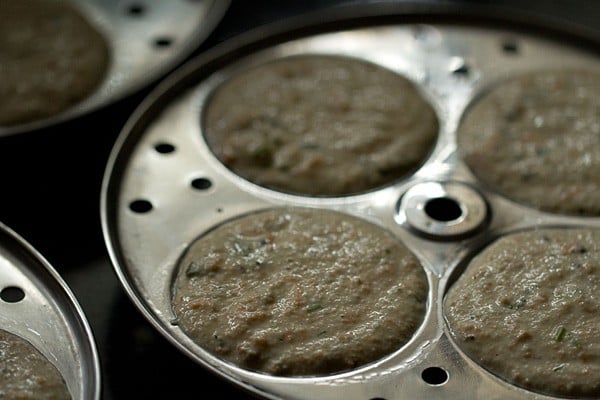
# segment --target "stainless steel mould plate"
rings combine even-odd
[[[104,236],[116,272],[125,290],[146,318],[179,349],[205,367],[256,394],[273,399],[444,399],[467,398],[509,399],[551,399],[514,386],[490,374],[467,357],[449,340],[442,310],[442,298],[455,270],[483,244],[506,232],[534,227],[571,225],[600,227],[600,219],[547,214],[519,205],[482,187],[457,155],[455,133],[464,109],[491,83],[509,75],[549,67],[563,68],[578,67],[599,69],[600,63],[597,53],[562,31],[531,28],[515,21],[482,16],[474,23],[458,22],[455,14],[387,14],[365,18],[336,19],[332,24],[320,19],[284,29],[262,30],[213,51],[181,68],[155,91],[132,116],[113,149],[104,178],[101,203]],[[299,206],[338,210],[366,218],[390,230],[405,242],[424,263],[430,286],[428,309],[423,324],[408,344],[381,360],[352,371],[325,377],[303,378],[280,378],[249,372],[223,362],[199,348],[171,322],[170,285],[177,260],[190,243],[201,234],[225,220],[256,210],[280,206]],[[373,61],[412,79],[437,110],[441,126],[437,145],[422,167],[408,178],[377,190],[351,196],[319,198],[285,194],[258,186],[237,176],[216,159],[203,139],[200,115],[212,89],[238,69],[280,57],[309,53],[345,55]],[[460,216],[446,219],[422,211],[428,200],[442,198],[452,201]]]
[[[36,347],[60,372],[64,378],[73,399],[89,400],[100,399],[101,386],[100,365],[94,338],[85,316],[76,299],[64,281],[48,262],[20,236],[5,225],[0,224],[0,328],[23,338]]]
[[[138,90],[165,74],[193,52],[208,36],[216,26],[229,6],[231,0],[177,0],[173,1],[151,0],[141,0],[133,2],[121,0],[66,0],[79,9],[108,42],[110,60],[107,73],[104,79],[92,94],[77,104],[57,115],[35,121],[12,126],[0,126],[0,136],[9,135],[47,127],[80,116],[117,101]]]

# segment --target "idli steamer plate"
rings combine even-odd
[[[138,0],[134,2],[119,0],[66,0],[82,13],[86,18],[102,35],[106,41],[109,51],[109,63],[106,75],[98,87],[85,99],[60,113],[46,118],[11,126],[0,126],[0,136],[10,135],[45,128],[83,115],[118,101],[160,78],[174,68],[195,50],[211,33],[223,16],[230,4],[230,0],[180,0],[171,1],[151,0]]]
[[[73,399],[88,400],[100,400],[101,388],[100,364],[94,338],[86,318],[77,300],[61,277],[42,255],[20,236],[4,224],[0,223],[0,328],[27,340],[56,367],[64,379]]]
[[[519,205],[483,187],[470,172],[457,153],[455,134],[464,110],[488,85],[508,75],[544,68],[600,67],[597,38],[584,36],[535,21],[466,12],[395,12],[390,8],[365,8],[359,13],[321,15],[269,26],[230,41],[186,64],[162,83],[139,107],[124,128],[109,158],[102,189],[101,212],[104,237],[116,274],[132,301],[153,326],[181,351],[206,368],[255,395],[271,399],[444,399],[467,398],[511,399],[550,399],[554,398],[521,389],[489,373],[463,354],[449,337],[441,305],[446,290],[469,258],[493,239],[512,230],[548,226],[583,226],[600,228],[600,219],[549,214]],[[348,372],[323,377],[283,378],[250,372],[227,364],[199,348],[174,324],[170,301],[170,286],[178,258],[195,238],[219,223],[252,211],[281,206],[298,206],[337,210],[357,215],[385,227],[405,242],[422,261],[428,276],[430,290],[425,321],[408,344],[383,359]],[[398,72],[414,81],[436,110],[441,123],[437,146],[420,169],[405,179],[371,192],[348,196],[320,198],[286,194],[257,186],[232,173],[216,159],[201,136],[201,110],[212,89],[236,69],[284,56],[309,53],[344,55],[366,59]],[[426,211],[428,202],[442,198],[441,214]]]

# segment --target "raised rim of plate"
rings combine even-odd
[[[28,242],[22,236],[0,221],[0,248],[2,257],[23,275],[20,279],[27,275],[35,278],[26,282],[47,296],[46,300],[53,305],[53,309],[41,311],[45,315],[57,311],[66,325],[59,328],[61,335],[59,341],[68,341],[71,352],[75,351],[79,359],[74,360],[78,371],[80,395],[80,399],[92,399],[99,400],[101,393],[101,374],[100,361],[94,336],[86,316],[77,299],[67,284],[53,266]],[[14,322],[18,329],[32,331],[28,324],[24,324],[29,313],[23,312],[23,320]],[[11,329],[4,327],[8,332],[21,336],[14,327]],[[65,371],[55,364],[55,365],[65,379]],[[33,345],[44,353],[45,348]],[[11,259],[20,264],[15,266]],[[43,338],[43,333],[36,332]],[[57,340],[50,337],[49,341]],[[36,299],[30,301],[36,302]]]

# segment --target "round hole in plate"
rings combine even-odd
[[[425,213],[430,217],[438,221],[447,222],[451,221],[456,220],[462,216],[462,210],[458,202],[452,198],[446,197],[440,197],[428,200],[425,205]]]
[[[136,213],[146,213],[152,210],[153,206],[152,203],[147,200],[142,199],[138,199],[133,201],[129,204],[129,206],[130,210]]]
[[[476,234],[489,220],[490,215],[487,203],[481,193],[469,185],[459,182],[438,182],[433,181],[419,183],[408,189],[401,197],[397,207],[396,222],[406,226],[418,233],[427,237],[441,239],[453,240]]]
[[[173,39],[169,37],[165,36],[160,36],[162,37],[157,37],[154,41],[154,46],[158,48],[166,48],[172,45],[173,41]]]
[[[513,39],[508,39],[502,42],[502,49],[505,54],[511,55],[515,55],[519,53],[519,46],[517,42]]]
[[[11,303],[15,303],[19,302],[25,298],[25,292],[21,288],[13,286],[8,286],[10,287],[6,287],[0,291],[0,297],[4,302]]]
[[[206,178],[196,178],[191,181],[191,185],[194,189],[201,190],[205,190],[209,189],[212,185],[212,183],[210,179]]]
[[[132,3],[134,4],[130,4],[127,8],[127,14],[131,16],[136,16],[134,17],[140,16],[144,14],[146,10],[144,5],[139,3]]]
[[[448,380],[449,376],[448,372],[442,368],[438,367],[428,367],[422,371],[421,376],[422,378],[427,384],[436,386],[445,384]]]
[[[171,144],[162,142],[161,143],[157,143],[154,147],[155,150],[159,153],[163,154],[167,154],[171,153],[175,151],[175,146]]]
[[[452,70],[452,73],[456,76],[461,76],[465,77],[469,75],[470,71],[470,69],[468,65],[464,63],[463,63]]]

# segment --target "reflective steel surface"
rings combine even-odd
[[[51,265],[26,241],[7,226],[0,224],[0,328],[26,340],[45,356],[60,372],[73,399],[100,399],[101,383],[99,358],[94,338],[86,317],[78,302],[65,282]]]
[[[457,22],[451,13],[442,18],[418,13],[413,15],[384,13],[384,17],[335,20],[337,24],[328,24],[326,19],[265,35],[256,40],[242,40],[192,61],[166,80],[142,104],[127,123],[112,152],[103,184],[101,213],[105,238],[116,273],[129,296],[153,326],[186,355],[215,373],[262,397],[276,399],[448,399],[452,398],[542,399],[551,397],[527,392],[497,378],[463,355],[448,337],[441,304],[450,275],[483,244],[508,231],[544,226],[600,226],[599,218],[581,218],[547,214],[516,204],[483,187],[464,165],[456,146],[456,130],[466,107],[493,83],[508,76],[534,70],[581,68],[596,70],[600,67],[600,58],[587,47],[539,33],[526,32],[527,27],[509,19],[493,21],[482,16],[477,22]],[[345,373],[315,378],[281,378],[255,373],[226,364],[197,346],[174,324],[170,301],[170,287],[178,258],[195,238],[225,220],[256,210],[293,205],[337,210],[364,217],[386,228],[403,240],[419,256],[427,272],[430,286],[428,309],[423,324],[408,344],[379,361]],[[331,54],[361,58],[378,64],[410,78],[435,107],[441,124],[437,146],[420,169],[402,181],[360,195],[320,198],[285,194],[257,186],[233,174],[214,157],[203,138],[201,113],[215,86],[240,69],[276,58],[304,54]],[[444,210],[456,210],[448,214],[435,212],[435,199],[445,202]],[[196,178],[211,183],[199,189],[190,184]],[[427,375],[432,371],[441,377],[439,382]]]
[[[2,176],[2,195],[0,199],[0,220],[20,234],[53,265],[69,286],[83,309],[96,339],[102,373],[102,399],[163,398],[196,399],[203,396],[243,399],[257,398],[257,392],[239,386],[201,366],[158,331],[133,303],[114,272],[105,244],[100,219],[101,185],[109,157],[118,136],[136,108],[157,87],[154,79],[129,95],[81,116],[34,130],[24,135],[0,135],[0,169]],[[423,13],[438,14],[443,10],[452,12],[454,22],[489,22],[470,15],[479,12],[518,20],[533,27],[527,32],[563,42],[562,36],[545,35],[549,32],[536,26],[540,19],[552,26],[588,37],[600,38],[598,22],[600,3],[586,0],[553,1],[537,0],[429,0],[415,1],[331,0],[288,2],[266,0],[244,1],[232,0],[223,17],[200,45],[185,60],[204,55],[216,57],[211,51],[231,39],[240,47],[242,34],[267,24],[276,23],[279,30],[287,30],[302,21],[316,23],[315,14],[323,16],[341,15],[347,7],[360,8],[360,13],[367,15],[381,9],[376,4],[390,4],[401,14],[410,14],[417,9]],[[429,393],[452,393],[455,398],[464,398],[460,382],[467,387],[473,382],[454,381],[452,373],[445,385],[433,386],[425,383],[421,374],[431,382],[443,382],[445,375],[434,367],[465,368],[471,374],[477,370],[443,335],[434,346],[426,346],[428,357],[419,360],[426,369],[405,369],[404,376]],[[429,254],[441,248],[440,258],[448,254],[452,260],[464,259],[468,254],[468,248],[457,248],[457,241],[429,240],[403,223],[399,206],[402,192],[421,182],[415,179],[404,183],[383,195],[383,204],[374,208],[385,211],[385,220],[415,248]],[[502,233],[502,228],[517,224],[511,213],[524,213],[493,197],[492,219],[484,222],[485,232],[472,237],[472,248],[489,238]],[[454,275],[444,271],[449,268],[458,273],[461,267],[436,263],[429,264],[436,277],[446,274],[436,291],[453,280]],[[403,378],[377,392],[381,396],[391,398],[406,389]],[[285,201],[262,190],[254,190],[247,193],[257,203]],[[209,193],[187,192],[187,185],[184,192],[201,199],[211,197]],[[428,322],[440,323],[431,306]],[[435,177],[445,180],[457,171],[453,169]],[[525,224],[535,224],[536,214],[530,214]],[[248,40],[252,42],[261,40],[261,35],[252,34]],[[419,334],[435,336],[436,332],[428,329]],[[448,66],[457,68],[460,61],[455,59]],[[303,34],[314,35],[315,29],[309,29]],[[422,24],[407,18],[404,22]],[[497,387],[503,385],[488,377]],[[572,40],[563,44],[570,49]],[[514,25],[502,26],[511,31]],[[228,180],[235,177],[224,173]],[[211,169],[219,166],[213,161]]]

